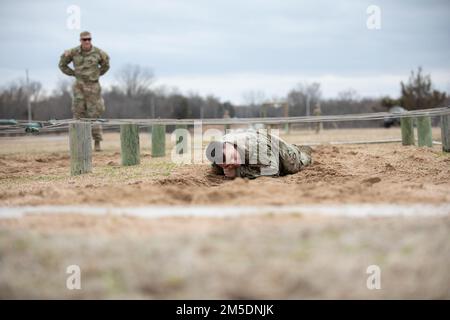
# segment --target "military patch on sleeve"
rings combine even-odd
[[[64,53],[65,58],[66,57],[69,57],[71,53],[70,50],[66,50]]]

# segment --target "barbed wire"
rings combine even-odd
[[[46,121],[35,121],[32,123],[38,123],[41,127],[36,128],[41,132],[48,132],[68,130],[70,124],[80,122],[89,122],[95,124],[99,124],[106,128],[119,126],[123,124],[136,124],[142,127],[148,127],[154,125],[229,125],[271,124],[273,125],[282,124],[312,123],[323,122],[366,121],[382,120],[388,118],[405,118],[425,116],[435,117],[436,116],[450,115],[450,106],[437,108],[408,111],[401,113],[396,113],[384,112],[336,115],[314,116],[285,117],[247,118],[194,119],[99,119],[93,118],[71,119],[66,119]],[[5,134],[17,134],[24,133],[24,129],[31,124],[25,120],[17,120],[17,124],[0,126],[0,133]]]
[[[424,116],[438,116],[450,114],[450,107],[440,107],[442,108],[425,109],[403,112],[405,113],[393,113],[385,112],[338,115],[314,116],[259,118],[244,118],[198,119],[108,119],[103,124],[110,124],[117,125],[129,123],[136,124],[142,124],[151,125],[155,124],[176,125],[194,125],[198,123],[205,125],[247,124],[273,124],[296,123],[332,122],[343,121],[368,120],[381,120],[387,117],[390,118],[398,118]],[[84,118],[79,121],[88,121],[95,122],[97,119]],[[72,122],[77,120],[72,120]]]

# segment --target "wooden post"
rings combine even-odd
[[[165,125],[159,124],[154,124],[152,127],[152,157],[164,157],[165,155]]]
[[[121,157],[122,165],[125,166],[137,165],[140,164],[140,150],[139,133],[139,129],[137,124],[121,124],[120,127],[121,152]]]
[[[284,127],[285,134],[289,134],[290,132],[290,124],[288,123],[286,123],[285,122]]]
[[[406,146],[409,145],[415,145],[414,130],[414,125],[413,127],[414,120],[411,116],[407,118],[402,118],[400,119],[401,127],[402,145]]]
[[[283,105],[283,116],[287,118],[288,116],[289,118],[289,103],[285,102]],[[285,134],[289,134],[290,132],[290,124],[285,122],[284,127]]]
[[[432,135],[431,122],[431,118],[428,116],[419,116],[421,117],[417,117],[418,139],[418,146],[421,147],[423,146],[432,147]]]
[[[81,122],[77,122],[73,123],[70,123],[69,128],[70,160],[71,162],[71,175],[73,176],[82,174],[87,173],[92,171],[92,148],[91,127],[91,123]]]
[[[185,136],[179,132],[176,132],[176,153],[178,154],[182,154],[187,152],[188,145],[187,144],[187,136]],[[183,129],[187,130],[187,125],[179,124],[181,125],[176,125],[176,129]]]
[[[443,152],[450,152],[450,115],[446,114],[448,115],[445,115],[441,116],[441,134],[442,148]]]

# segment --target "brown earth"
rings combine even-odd
[[[180,218],[146,219],[111,216],[98,217],[74,214],[70,215],[30,215],[22,218],[0,219],[0,298],[223,298],[228,299],[251,298],[438,298],[450,299],[450,240],[450,217],[335,218],[307,215],[270,215],[233,218]],[[273,205],[315,203],[426,203],[441,204],[450,202],[450,156],[441,152],[439,145],[432,148],[403,147],[399,144],[339,145],[314,146],[314,164],[297,174],[285,177],[230,181],[210,174],[207,165],[174,165],[167,158],[152,158],[145,144],[147,137],[142,136],[142,165],[133,167],[121,167],[117,134],[106,134],[103,152],[94,154],[94,173],[70,178],[66,137],[0,138],[0,206],[66,204],[133,206],[157,204],[172,205]],[[361,136],[366,139],[396,137],[399,130],[331,130],[318,136],[309,133],[285,136],[288,141],[298,143],[352,139]],[[67,265],[80,265],[82,290],[66,289]],[[381,268],[381,290],[370,290],[366,287],[367,269],[372,264]]]
[[[440,146],[429,148],[404,147],[397,143],[385,144],[347,145],[334,146],[330,145],[313,146],[313,159],[314,163],[297,174],[278,178],[262,177],[255,180],[239,179],[232,181],[211,174],[208,164],[176,165],[169,158],[152,158],[147,150],[143,148],[142,164],[134,167],[120,167],[120,152],[114,147],[108,148],[103,152],[93,154],[94,173],[73,177],[69,175],[69,156],[62,143],[60,151],[43,152],[45,139],[40,149],[27,152],[18,151],[21,144],[15,145],[4,144],[5,148],[11,146],[10,153],[0,152],[0,206],[23,205],[63,204],[132,205],[201,205],[205,204],[244,205],[288,205],[308,203],[450,203],[450,155],[441,152]]]

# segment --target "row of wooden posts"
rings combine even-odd
[[[70,156],[71,160],[71,175],[78,175],[92,171],[92,155],[91,124],[88,122],[76,122],[70,124],[69,129]],[[140,152],[139,129],[138,124],[120,124],[120,130],[121,152],[121,164],[124,166],[140,165]],[[164,157],[166,153],[166,126],[161,124],[157,124],[151,126],[151,136],[152,140],[151,147],[151,151],[152,157]],[[178,134],[176,138],[178,148],[180,147],[183,136]],[[176,129],[187,129],[187,125],[177,125]]]
[[[402,140],[402,145],[415,145],[414,123],[417,127],[417,145],[420,147],[433,147],[431,116],[420,116],[418,117],[405,117],[400,119]],[[442,115],[441,118],[441,132],[442,148],[443,152],[450,152],[450,115]]]
[[[88,122],[76,122],[70,124],[69,130],[71,169],[71,175],[77,175],[90,172],[92,171],[92,155],[91,124]],[[414,117],[407,117],[401,118],[401,132],[403,145],[415,145],[414,122],[417,126],[418,138],[418,146],[433,147],[431,117],[427,116]],[[121,152],[121,165],[126,166],[136,165],[140,164],[140,153],[139,128],[137,124],[120,124],[120,130]],[[166,153],[166,126],[162,124],[156,124],[151,127],[152,138],[151,149],[152,157],[163,157]],[[444,152],[450,152],[450,115],[443,115],[441,118],[441,126],[442,148]],[[178,134],[176,135],[177,153],[184,136]],[[187,129],[187,125],[177,125],[176,129]],[[228,124],[225,128],[229,128]]]

